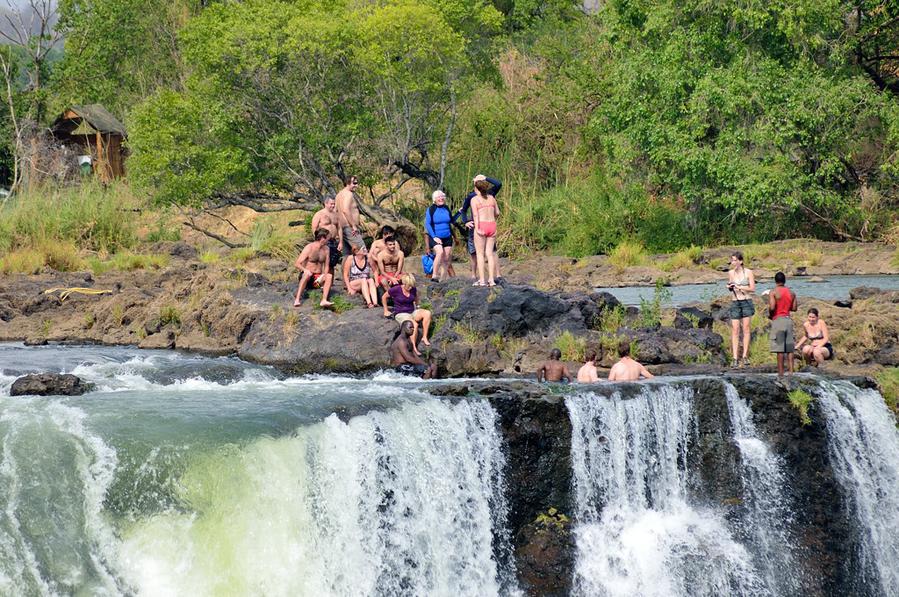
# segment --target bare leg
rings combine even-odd
[[[442,281],[447,278],[456,275],[452,267],[452,247],[445,247],[444,252],[444,267],[446,272],[445,276],[441,278],[441,282]]]
[[[741,320],[735,319],[731,319],[732,328],[731,341],[732,347],[732,358],[735,363],[739,359],[739,344],[740,334]]]
[[[377,301],[377,287],[373,279],[369,278],[364,282],[369,294],[367,298],[369,301],[369,306],[374,306]]]
[[[814,348],[813,355],[815,361],[817,366],[822,365],[826,359],[825,356],[825,348],[821,347],[816,347],[818,348]]]
[[[776,353],[777,363],[778,376],[781,377],[784,375],[784,360],[785,354],[783,353]]]
[[[787,373],[792,374],[794,371],[794,356],[792,352],[785,354],[787,362]]]
[[[435,255],[433,263],[431,279],[440,279],[440,268],[442,260],[443,252],[439,247],[439,245],[435,245],[434,254]]]
[[[487,283],[491,286],[495,285],[496,267],[496,255],[494,251],[495,241],[495,237],[485,237],[485,251],[487,259]]]
[[[477,272],[479,281],[481,285],[486,284],[485,275],[485,238],[477,233],[475,235],[475,242],[477,258]]]
[[[477,266],[476,253],[474,254],[469,254],[470,267],[472,279],[477,279]]]
[[[411,337],[412,344],[413,350],[416,355],[421,355],[421,354],[417,347],[418,322],[413,316],[412,320],[413,326],[413,333]]]
[[[359,280],[359,287],[361,295],[368,305],[372,303],[370,289],[368,282],[370,281],[367,279]]]
[[[301,299],[311,277],[308,273],[304,271],[301,276],[299,281],[298,288],[295,298],[294,307],[298,307],[301,306]]]
[[[742,358],[747,360],[750,347],[751,339],[751,318],[742,318],[741,320],[743,336]]]
[[[322,300],[319,305],[324,307],[334,305],[328,299],[331,289],[333,281],[333,276],[330,274],[326,274],[324,280]]]
[[[500,260],[496,251],[495,246],[495,238],[494,241],[494,249],[493,253],[495,258],[495,277],[498,278],[503,277],[501,276],[500,267]]]
[[[414,313],[418,317],[414,317],[416,321],[420,321],[422,325],[422,342],[427,346],[431,346],[428,337],[429,328],[431,323],[432,315],[431,311],[426,309],[419,309]]]

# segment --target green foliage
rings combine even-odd
[[[165,305],[160,309],[159,316],[161,326],[172,325],[176,327],[180,327],[182,322],[179,310],[174,305]]]
[[[102,260],[96,257],[92,257],[88,259],[88,264],[94,274],[99,275],[111,270],[122,271],[147,270],[158,270],[167,266],[170,260],[169,256],[164,254],[137,254],[126,251],[112,255],[109,260]]]
[[[0,207],[0,250],[34,247],[40,245],[47,246],[64,241],[80,248],[94,250],[115,250],[132,247],[136,241],[133,219],[123,216],[122,211],[130,206],[133,198],[129,196],[124,186],[116,185],[106,188],[91,184],[86,184],[76,188],[35,188],[25,193],[18,194]]]
[[[670,300],[672,295],[670,290],[659,280],[656,283],[652,300],[646,300],[641,297],[640,304],[640,316],[638,322],[639,327],[643,327],[652,328],[661,325],[662,308],[664,304]]]
[[[571,332],[566,330],[559,335],[555,340],[554,347],[559,349],[562,354],[562,360],[566,361],[583,362],[584,354],[586,347],[586,340],[584,337],[574,336]]]
[[[689,268],[699,263],[702,256],[702,248],[692,244],[691,246],[671,255],[659,265],[659,269],[667,272]]]
[[[798,412],[803,426],[811,424],[811,420],[808,414],[808,407],[813,402],[814,397],[801,389],[796,389],[789,392],[787,396],[789,401]]]
[[[895,414],[899,415],[899,367],[889,367],[883,369],[877,373],[876,378],[879,388],[887,405]]]
[[[645,247],[640,242],[623,241],[611,251],[609,258],[609,263],[615,267],[618,271],[622,271],[629,267],[641,265],[645,263],[648,257]]]
[[[64,272],[81,270],[84,264],[79,256],[78,250],[71,241],[51,240],[41,240],[26,247],[14,250],[0,257],[0,272],[11,273],[37,274],[45,267]]]
[[[626,310],[624,306],[619,304],[613,308],[605,310],[600,317],[598,329],[608,335],[615,335],[621,327],[625,324],[626,318]]]

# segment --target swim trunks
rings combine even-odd
[[[360,231],[353,232],[352,227],[348,226],[342,226],[343,241],[343,255],[351,255],[353,247],[361,247],[365,246],[363,237]]]
[[[399,272],[386,272],[377,275],[376,284],[381,285],[385,281],[389,283],[392,286],[396,285],[400,283],[402,274]]]
[[[794,341],[793,322],[790,317],[778,317],[772,321],[770,335],[770,352],[775,353],[791,353],[794,349]]]
[[[313,288],[321,288],[324,284],[326,273],[322,272],[322,273],[307,272],[310,273],[309,286]],[[300,279],[305,272],[305,271],[300,273]]]
[[[329,269],[335,268],[340,262],[342,257],[340,252],[338,249],[338,241],[332,238],[328,240],[329,254]]]
[[[415,365],[409,364],[403,364],[396,366],[395,371],[403,375],[412,376],[417,376],[421,377],[425,374],[427,370],[427,366],[419,364]]]

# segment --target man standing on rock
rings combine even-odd
[[[797,310],[797,302],[795,293],[785,286],[786,278],[784,272],[776,272],[775,277],[775,287],[768,295],[768,310],[771,321],[770,340],[770,351],[776,354],[777,360],[778,376],[783,376],[786,362],[788,372],[793,373],[793,354],[795,346],[793,323],[790,313]]]
[[[437,377],[436,363],[429,364],[415,354],[411,338],[415,332],[412,321],[406,320],[401,325],[400,333],[391,345],[391,359],[396,371],[404,375],[415,375],[420,376],[424,379],[432,379]]]
[[[630,342],[627,338],[623,338],[619,341],[618,350],[619,360],[611,369],[608,377],[609,381],[637,381],[642,377],[649,380],[653,376],[645,367],[630,356],[631,348]]]
[[[567,383],[571,383],[572,377],[566,365],[560,361],[562,355],[560,349],[554,347],[550,354],[550,359],[543,364],[537,373],[537,378],[538,382],[548,381],[549,382],[558,382],[564,379]]]
[[[358,184],[357,176],[350,176],[345,187],[336,195],[336,206],[342,233],[341,242],[344,256],[349,255],[354,247],[364,246],[364,241],[360,229],[360,215],[354,194]]]
[[[323,292],[320,307],[329,308],[334,305],[328,299],[333,281],[333,276],[328,270],[328,265],[330,261],[330,251],[328,247],[329,233],[327,229],[321,228],[316,231],[314,236],[315,240],[306,246],[295,261],[295,266],[301,271],[298,288],[295,298],[294,307],[300,307],[302,298],[305,291],[310,283],[313,288],[322,288]]]
[[[311,223],[311,230],[313,235],[320,229],[326,229],[329,233],[328,245],[330,253],[328,272],[333,276],[336,265],[340,262],[343,245],[342,237],[340,234],[340,219],[336,209],[336,202],[334,198],[325,198],[323,208],[314,214]]]

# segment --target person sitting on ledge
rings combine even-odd
[[[377,299],[377,289],[375,285],[372,269],[365,246],[352,246],[352,258],[345,261],[343,268],[343,278],[345,287],[349,295],[360,293],[367,304],[367,308],[376,308]]]
[[[611,368],[608,378],[609,381],[637,381],[642,377],[646,379],[654,377],[645,367],[630,356],[631,348],[630,341],[624,338],[619,341],[618,348],[619,361]]]
[[[422,341],[426,346],[430,346],[428,335],[432,314],[430,310],[418,308],[417,295],[417,290],[415,286],[415,278],[411,273],[407,273],[402,276],[400,285],[394,286],[382,295],[382,303],[385,318],[394,317],[398,323],[402,324],[406,321],[411,321],[413,325],[412,347],[415,354],[421,354],[417,348],[417,335],[419,323],[422,327]],[[388,309],[387,302],[389,297],[393,302],[393,315]]]
[[[414,329],[412,321],[407,320],[402,323],[400,332],[391,345],[391,353],[392,363],[395,367],[396,372],[406,375],[420,376],[424,379],[434,379],[437,375],[437,368],[435,363],[428,364],[419,356],[414,351],[412,340]]]
[[[819,317],[819,311],[815,308],[809,308],[807,314],[807,320],[803,325],[805,334],[794,347],[801,352],[802,357],[806,363],[817,367],[834,356],[834,350],[830,341],[829,330],[824,320]]]
[[[399,247],[396,240],[393,236],[389,236],[384,239],[384,246],[378,253],[376,259],[377,271],[379,272],[377,276],[376,283],[386,291],[392,287],[400,284],[403,273],[404,259],[404,253]]]
[[[561,357],[561,351],[557,348],[553,348],[550,354],[550,359],[544,363],[537,372],[537,378],[538,382],[548,381],[549,382],[558,382],[564,379],[567,383],[571,383],[572,377],[566,365],[560,361]]]
[[[598,382],[599,380],[595,364],[597,359],[597,354],[595,350],[590,349],[584,354],[585,363],[579,370],[577,374],[577,381],[580,383],[591,383]]]
[[[330,252],[328,246],[330,234],[327,228],[320,228],[314,232],[314,241],[306,245],[296,260],[294,266],[301,270],[298,288],[295,298],[294,307],[300,307],[304,292],[310,284],[314,288],[322,288],[323,292],[320,307],[329,308],[334,305],[328,299],[333,281],[333,275],[328,271],[330,260]]]

